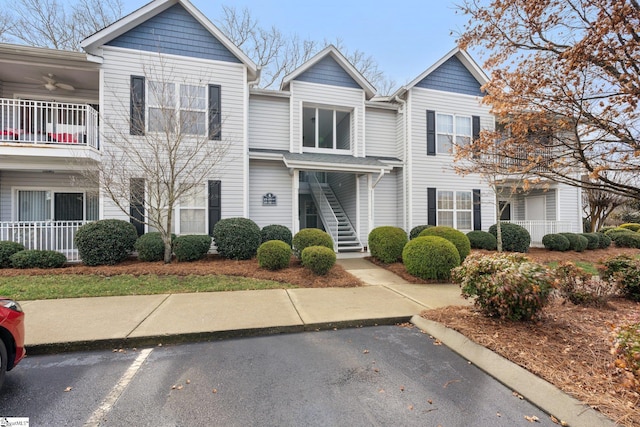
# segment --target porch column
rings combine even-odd
[[[371,173],[368,173],[367,176],[368,200],[368,218],[367,239],[369,234],[373,228],[374,214],[374,193],[373,178]]]
[[[294,169],[292,175],[292,230],[292,234],[295,235],[300,229],[299,206],[299,170]]]

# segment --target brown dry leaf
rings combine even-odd
[[[433,404],[433,401],[430,399],[429,399],[426,401],[430,404]]]
[[[379,389],[378,393],[379,392],[380,393],[384,393],[385,392],[384,389]]]
[[[218,392],[218,390],[214,388],[212,391],[213,394],[214,392],[214,394]]]
[[[368,348],[367,350],[366,348],[363,352],[363,354],[368,354],[369,352]]]
[[[71,388],[73,387],[69,386],[65,388],[64,391],[65,392],[69,392],[73,389]]]
[[[186,382],[186,384],[190,384],[191,383],[190,379],[187,379]]]
[[[414,408],[414,406],[413,405],[409,405],[408,408],[409,410],[413,410]]]
[[[553,423],[558,424],[559,424],[559,420],[555,417],[552,415],[550,415],[550,418]]]
[[[497,412],[496,416],[497,414],[497,417],[501,417],[501,413]]]
[[[539,418],[538,417],[534,415],[535,416],[524,416],[524,418],[528,421],[532,423],[537,422],[539,422]]]
[[[404,391],[405,389],[405,387],[404,386],[400,386],[400,391]]]
[[[442,342],[438,339],[436,339],[433,343],[433,345],[440,346],[442,345]]]

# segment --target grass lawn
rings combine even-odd
[[[167,275],[158,276],[153,274],[136,276],[127,274],[112,276],[62,274],[60,275],[45,275],[35,276],[21,275],[9,277],[3,277],[0,281],[0,295],[23,301],[28,300],[85,297],[134,295],[144,295],[173,293],[228,291],[294,288],[294,285],[274,281],[222,275],[191,275],[187,276]]]
[[[599,273],[597,267],[594,263],[590,262],[582,261],[577,261],[573,263],[578,267],[584,270],[584,271],[593,275],[598,275]],[[559,262],[550,262],[546,264],[550,268],[554,269],[558,266]]]

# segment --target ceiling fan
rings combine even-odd
[[[50,91],[54,91],[58,89],[61,89],[69,91],[73,91],[76,89],[72,85],[56,81],[54,74],[50,73],[42,76],[42,80],[31,78],[27,79],[32,80],[42,83],[45,88]]]

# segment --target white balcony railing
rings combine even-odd
[[[64,254],[70,262],[76,262],[80,260],[74,241],[75,234],[78,228],[91,221],[21,221],[17,222],[0,222],[0,241],[6,240],[21,243],[27,249],[52,250],[60,252]]]
[[[36,101],[0,98],[0,142],[7,142],[37,144],[78,145],[99,149],[98,126],[98,112],[87,104],[77,104],[43,101]]]
[[[317,178],[315,173],[310,173],[308,179],[313,199],[319,212],[326,230],[333,239],[334,247],[334,251],[338,252],[338,221],[332,208]]]
[[[579,230],[575,229],[574,224],[568,221],[532,220],[512,220],[502,222],[509,222],[523,227],[531,234],[531,245],[534,246],[542,247],[542,239],[544,235],[553,233],[570,232],[579,232]]]

